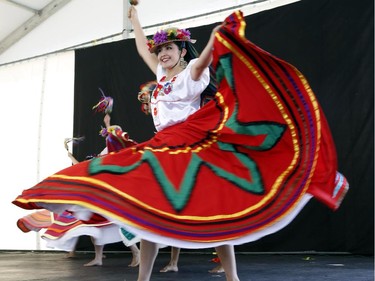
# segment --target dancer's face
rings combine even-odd
[[[169,69],[175,66],[179,60],[180,58],[180,54],[181,52],[176,44],[172,42],[165,44],[158,47],[156,51],[157,56],[160,63],[163,68]]]

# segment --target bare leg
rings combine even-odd
[[[74,247],[71,251],[67,253],[65,257],[68,258],[74,258],[75,256],[75,250],[78,243],[78,238],[75,243]]]
[[[178,272],[178,263],[180,251],[180,248],[172,247],[171,248],[171,258],[168,265],[167,265],[159,271],[162,272]]]
[[[69,252],[68,252],[65,257],[68,258],[74,258],[75,256],[75,251],[73,250]]]
[[[225,272],[226,278],[227,281],[239,281],[239,278],[237,274],[236,260],[235,258],[234,247],[230,245],[221,245],[223,246],[216,247],[216,251],[220,259],[222,265]]]
[[[140,261],[140,252],[136,244],[134,244],[130,246],[129,247],[132,253],[132,260],[130,264],[127,266],[132,267],[137,267],[139,265]]]
[[[137,281],[148,281],[150,280],[153,267],[157,254],[159,249],[157,244],[146,240],[141,240],[140,247],[140,261],[138,277]]]
[[[102,265],[103,253],[104,245],[95,245],[95,242],[93,238],[91,236],[91,240],[94,245],[95,251],[95,258],[91,261],[88,263],[87,263],[83,265],[87,267],[94,266],[100,266]]]
[[[223,273],[224,271],[224,269],[222,265],[220,264],[218,265],[214,268],[208,271],[211,273]]]

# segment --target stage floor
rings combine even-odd
[[[325,280],[336,281],[374,281],[374,257],[342,254],[327,254],[305,253],[290,254],[248,253],[237,253],[237,262],[240,281],[321,281]],[[64,252],[54,252],[0,251],[0,280],[9,281],[65,281],[69,280],[92,281],[136,281],[138,268],[131,268],[127,266],[131,260],[131,252],[105,252],[106,257],[103,261],[103,266],[97,267],[84,267],[83,264],[91,260],[94,256],[94,252],[78,252],[76,258],[66,258]],[[181,251],[178,273],[160,273],[159,271],[169,260],[169,252],[160,252],[156,260],[152,277],[152,281],[161,280],[179,281],[190,280],[214,280],[218,281],[225,280],[224,273],[212,274],[207,271],[216,266],[212,259],[216,256],[207,252],[199,252]]]

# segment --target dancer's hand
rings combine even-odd
[[[130,6],[130,7],[128,11],[128,17],[132,23],[135,21],[139,21],[138,18],[138,14],[136,8],[134,6]]]

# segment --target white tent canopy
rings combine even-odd
[[[0,0],[0,65],[61,50],[87,45],[93,45],[106,42],[120,40],[133,34],[128,34],[130,27],[127,17],[128,0]],[[140,4],[137,6],[142,25],[146,28],[146,33],[154,33],[156,29],[170,25],[177,25],[185,28],[210,24],[216,22],[220,22],[233,11],[241,9],[246,15],[288,4],[299,0],[207,0],[203,1],[195,0],[184,1],[180,0],[173,1],[165,0],[154,1],[150,0],[139,0]]]

